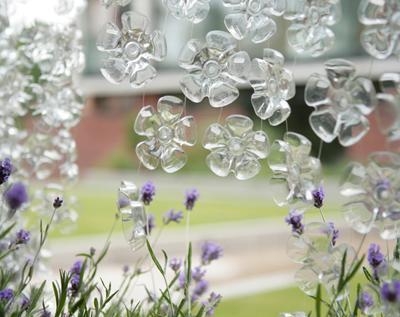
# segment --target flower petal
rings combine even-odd
[[[109,58],[103,61],[103,65],[100,69],[101,72],[104,77],[110,82],[114,84],[117,84],[121,82],[126,78],[127,74],[127,66],[123,60],[119,58]]]
[[[173,173],[179,170],[186,164],[187,160],[187,155],[183,150],[182,148],[176,145],[172,144],[169,145],[165,147],[164,147],[162,152],[161,159],[161,165],[164,171],[168,173]]]
[[[395,97],[389,94],[377,94],[378,102],[376,110],[378,120],[378,124],[381,131],[386,135],[390,138],[388,139],[392,141],[400,139],[400,133],[399,128],[396,123],[400,122],[400,115],[398,107],[396,101]]]
[[[348,82],[350,78],[354,77],[356,70],[354,64],[346,60],[342,59],[331,59],[324,63],[324,66],[328,76],[328,78],[333,87],[338,88],[342,88]]]
[[[364,0],[360,2],[358,12],[358,16],[361,23],[367,25],[386,24],[388,18],[387,14],[387,10],[385,10],[385,1],[368,0]]]
[[[371,113],[374,110],[377,103],[376,92],[372,81],[366,78],[358,77],[356,80],[352,81],[347,85],[347,89],[350,95],[352,103],[362,114],[367,115]]]
[[[310,115],[309,120],[310,125],[314,132],[320,139],[327,143],[331,142],[337,137],[338,129],[339,125],[337,115],[332,108],[328,108],[321,110],[316,110]]]
[[[369,130],[369,121],[363,116],[352,111],[348,111],[343,113],[339,116],[338,122],[340,122],[338,138],[341,145],[346,146],[350,146],[356,143],[364,137]]]
[[[227,82],[220,81],[216,81],[218,82],[213,83],[210,88],[209,91],[209,97],[210,105],[213,107],[218,108],[223,107],[231,103],[236,100],[239,96],[239,90],[234,86]]]
[[[166,57],[167,53],[167,46],[166,39],[163,33],[159,31],[154,31],[151,36],[152,52],[151,51],[152,57],[153,59],[157,61],[161,61]]]
[[[203,43],[199,40],[195,39],[190,39],[183,48],[179,55],[178,62],[179,66],[184,68],[189,69],[193,68],[193,64],[195,61],[196,56],[200,53],[203,47]]]
[[[247,145],[247,146],[246,150],[250,152],[260,159],[264,159],[268,156],[269,152],[270,145],[268,136],[265,132],[260,130],[261,131],[258,131],[252,132],[247,135],[246,136],[244,141]]]
[[[188,74],[183,77],[180,82],[180,86],[183,93],[186,97],[192,101],[197,103],[203,100],[205,96],[204,95],[202,88],[202,79],[200,75],[198,74]]]
[[[205,19],[209,13],[210,7],[209,1],[197,1],[194,3],[189,5],[188,3],[187,8],[187,12],[186,10],[187,18],[188,20],[195,24],[199,23]]]
[[[158,101],[157,106],[157,110],[164,124],[173,123],[177,121],[181,116],[183,112],[183,103],[181,99],[173,96],[162,96]]]
[[[148,169],[152,170],[156,169],[159,163],[159,157],[153,153],[156,153],[153,144],[150,142],[144,141],[139,143],[136,147],[136,153],[139,159],[144,166]]]
[[[212,172],[219,176],[224,177],[228,176],[231,170],[232,162],[233,164],[233,159],[229,154],[227,148],[223,147],[225,148],[222,148],[216,149],[209,154],[206,159],[206,163]]]
[[[123,34],[133,30],[140,30],[146,33],[149,22],[149,21],[147,17],[137,12],[131,11],[125,11],[121,16],[121,21]]]
[[[233,169],[236,178],[240,180],[246,180],[251,178],[255,176],[259,173],[261,169],[261,165],[258,161],[258,159],[249,153],[248,153],[239,158],[236,158],[235,161]]]
[[[393,34],[392,30],[388,27],[374,28],[371,27],[364,30],[361,34],[361,43],[364,49],[372,56],[378,59],[385,59],[389,57],[393,52],[395,48],[396,41]]]
[[[400,95],[400,74],[396,73],[386,73],[381,76],[380,80],[380,84],[381,90],[385,93],[395,95]]]
[[[236,80],[241,81],[246,81],[246,77],[247,78],[251,68],[251,61],[250,57],[247,52],[243,51],[241,51],[231,55],[228,59],[228,72],[231,76],[235,77]]]
[[[254,110],[257,116],[263,120],[264,120],[272,116],[274,109],[272,101],[271,103],[271,98],[267,95],[266,94],[254,93],[251,97],[251,102]]]
[[[253,43],[261,43],[269,39],[276,33],[277,29],[276,24],[274,20],[265,15],[259,14],[249,18],[249,35]]]
[[[329,99],[330,81],[324,76],[316,73],[311,75],[307,81],[305,89],[305,100],[307,105],[310,106],[315,107],[329,103]]]
[[[243,39],[246,36],[247,32],[248,22],[245,14],[241,13],[233,13],[225,16],[224,22],[226,27],[233,37],[239,40]]]
[[[180,145],[194,146],[197,140],[197,134],[195,121],[193,116],[186,116],[178,121],[178,122],[174,124],[174,128],[175,134],[174,141]]]
[[[367,172],[364,166],[359,163],[354,162],[345,169],[344,177],[341,179],[340,190],[341,195],[349,197],[366,194],[366,190],[363,188],[363,184],[367,176]]]
[[[131,74],[130,79],[130,85],[135,88],[138,88],[143,86],[156,77],[157,73],[156,69],[151,65],[149,64],[145,64],[138,67],[136,67],[135,71]]]
[[[134,124],[134,131],[139,135],[150,137],[151,137],[155,136],[158,129],[161,125],[161,121],[157,114],[156,114],[154,109],[153,107],[149,105],[149,106],[142,107],[138,114]]]
[[[281,99],[276,99],[272,101],[274,102],[273,107],[274,111],[271,117],[270,115],[269,122],[272,126],[276,126],[282,123],[289,117],[291,113],[291,109],[289,105],[285,100]]]
[[[110,22],[103,26],[103,27],[97,40],[96,45],[98,50],[103,51],[109,51],[117,49],[119,43],[121,38],[121,33],[118,27],[118,26],[113,23]]]
[[[215,30],[217,31],[211,31],[207,33],[206,37],[206,41],[208,48],[219,50],[222,53],[228,52],[234,50],[236,47],[236,42],[234,38],[228,33],[223,31],[219,31]]]
[[[289,152],[291,152],[292,157],[298,157],[307,156],[309,155],[311,151],[312,143],[304,136],[300,134],[292,132],[286,132],[284,136],[284,141],[286,141],[289,147]]]
[[[343,209],[345,221],[356,231],[362,234],[368,233],[373,227],[376,215],[373,211],[373,207],[368,204],[367,202],[363,201],[356,201],[344,205]]]
[[[227,130],[221,125],[217,123],[215,123],[210,125],[207,129],[204,134],[203,142],[203,146],[205,149],[212,150],[216,148],[223,147],[227,145],[230,138],[230,134],[228,130]]]
[[[253,126],[253,121],[249,118],[247,116],[234,114],[236,115],[231,115],[226,118],[225,120],[225,124],[228,130],[231,134],[233,136],[239,137],[243,137],[252,130]]]

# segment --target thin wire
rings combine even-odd
[[[286,131],[287,133],[289,131],[288,122],[287,118],[285,121],[285,125]]]
[[[320,139],[319,147],[318,152],[318,159],[321,159],[323,145],[324,143],[322,139]]]
[[[222,116],[223,112],[223,108],[221,106],[220,110],[217,122],[220,123]]]
[[[185,93],[184,95],[183,110],[183,114],[186,115],[187,105],[187,97]],[[194,29],[194,25],[192,22],[191,24],[189,37],[189,41],[192,38]]]

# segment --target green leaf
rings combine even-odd
[[[3,231],[0,234],[0,240],[4,238],[6,236],[7,236],[10,231],[15,227],[16,223],[14,223],[12,224]]]
[[[152,259],[152,260],[161,274],[163,275],[165,274],[163,269],[155,255],[153,250],[148,240],[146,238],[146,242],[147,248],[150,254],[150,256]]]

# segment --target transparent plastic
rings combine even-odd
[[[162,3],[175,18],[181,20],[185,20],[195,24],[199,23],[205,19],[208,15],[210,8],[210,0],[162,0]]]

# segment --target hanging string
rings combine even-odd
[[[187,97],[184,93],[183,111],[184,116],[186,116],[187,108]],[[191,24],[190,28],[189,39],[185,42],[187,42],[192,38],[194,29],[194,25],[193,23],[189,23]]]
[[[220,123],[220,122],[222,118],[223,111],[223,107],[221,107],[220,110],[217,122]]]
[[[323,145],[324,143],[322,139],[320,139],[319,147],[318,152],[318,159],[321,159]]]

